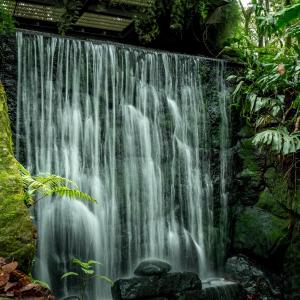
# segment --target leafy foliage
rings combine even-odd
[[[57,5],[63,7],[64,10],[62,15],[60,16],[60,20],[58,24],[58,33],[64,36],[65,34],[77,20],[79,16],[80,12],[81,8],[82,10],[83,5],[81,0],[68,0],[66,1],[58,1]]]
[[[148,0],[149,6],[140,8],[140,13],[135,19],[135,30],[138,35],[140,41],[145,44],[153,42],[159,37],[162,32],[169,32],[181,37],[188,32],[196,34],[195,29],[199,27],[203,32],[203,36],[197,38],[200,39],[207,38],[208,30],[212,28],[214,30],[214,36],[222,35],[222,37],[226,36],[236,27],[232,25],[237,22],[238,18],[237,19],[236,0],[231,0],[226,2],[203,0],[172,0],[168,1],[156,0]]]
[[[294,5],[283,9],[277,13],[275,15],[276,22],[275,23],[275,30],[278,30],[290,24],[291,21],[298,20],[299,22],[300,16],[300,3]]]
[[[24,202],[28,207],[35,204],[42,199],[49,196],[54,196],[65,197],[71,199],[79,199],[92,202],[97,202],[94,198],[87,194],[80,191],[76,183],[66,178],[57,175],[51,174],[41,174],[37,176],[32,176],[28,170],[26,170],[19,162],[19,170],[22,176],[24,191],[25,191]],[[42,196],[38,199],[35,198],[37,194]]]
[[[277,153],[281,153],[284,155],[294,153],[299,150],[300,150],[300,134],[291,134],[286,131],[286,128],[280,129],[282,128],[279,128],[275,129],[268,129],[263,131],[259,133],[254,137],[253,142],[256,145],[270,146],[272,150],[276,152]]]
[[[141,8],[140,13],[141,13],[141,17],[135,17],[134,24],[136,33],[138,34],[139,38],[139,39],[143,44],[147,44],[156,39],[160,32],[160,29],[158,23],[158,18],[160,17],[161,13],[161,8],[159,0],[151,0],[149,1],[149,5],[150,6]]]
[[[13,17],[7,12],[1,4],[0,5],[0,33],[11,33],[15,32],[15,21]]]
[[[68,272],[62,275],[61,279],[65,279],[70,277],[74,277],[78,278],[80,282],[81,296],[81,300],[85,299],[84,298],[84,292],[87,282],[95,278],[106,282],[107,283],[111,285],[113,285],[113,281],[105,275],[101,275],[95,274],[95,270],[94,269],[96,265],[103,265],[99,262],[94,260],[90,260],[86,262],[83,261],[75,257],[72,261],[73,265],[80,269],[79,270],[78,272]]]
[[[49,285],[45,282],[40,280],[34,279],[32,279],[32,283],[37,284],[45,288],[46,288],[51,291],[51,289]]]
[[[238,39],[231,47],[243,61],[247,64],[243,75],[239,76],[230,76],[228,80],[237,84],[232,95],[240,108],[242,116],[246,118],[247,122],[259,132],[253,140],[256,145],[265,146],[275,153],[285,156],[299,151],[299,107],[300,102],[299,98],[300,92],[300,51],[298,43],[292,43],[292,47],[285,46],[285,39],[287,35],[293,35],[297,33],[298,24],[293,23],[296,17],[299,13],[299,3],[276,12],[272,12],[264,18],[258,16],[260,23],[257,25],[261,28],[264,27],[265,35],[269,38],[269,42],[263,47],[259,47],[253,43],[250,39],[244,39],[242,43]],[[279,33],[278,29],[286,28]],[[268,22],[271,18],[274,22]]]
[[[260,151],[266,165],[272,165],[282,177],[281,181],[285,182],[286,189],[280,195],[276,186],[276,196],[283,201],[285,207],[293,212],[299,199],[296,192],[299,186],[298,171],[300,147],[300,42],[299,3],[287,6],[281,6],[265,0],[258,1],[252,0],[252,6],[244,8],[243,17],[247,22],[244,27],[240,28],[238,33],[232,41],[230,47],[224,49],[223,53],[235,54],[239,61],[243,63],[243,69],[239,74],[228,77],[228,81],[234,84],[232,95],[234,105],[240,113],[244,123],[250,127],[250,131],[255,133],[252,142]]]

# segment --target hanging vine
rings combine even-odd
[[[63,7],[64,11],[62,15],[61,14],[60,19],[58,23],[58,31],[63,37],[65,34],[77,20],[79,16],[81,10],[83,6],[83,4],[81,0],[66,0],[68,1],[63,1],[63,5],[59,0],[58,5]]]

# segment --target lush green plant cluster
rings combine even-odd
[[[63,13],[60,17],[60,19],[58,25],[58,33],[64,36],[65,34],[77,20],[79,16],[80,12],[81,8],[82,10],[83,5],[81,0],[74,0],[60,1],[56,0],[58,6],[63,8]]]
[[[73,265],[78,268],[78,272],[75,272],[71,271],[66,273],[60,278],[63,279],[71,277],[74,277],[79,279],[80,289],[80,300],[84,300],[84,294],[86,286],[88,282],[95,278],[104,281],[109,284],[113,286],[113,281],[108,277],[104,275],[95,274],[95,272],[94,267],[97,265],[101,265],[101,263],[97,261],[93,260],[90,260],[86,262],[76,258],[75,257],[72,261]]]
[[[247,36],[241,39],[237,39],[231,47],[247,65],[243,76],[231,76],[229,79],[237,84],[232,96],[236,99],[242,115],[257,133],[253,141],[255,144],[267,149],[274,153],[284,156],[295,154],[300,150],[300,57],[299,39],[300,35],[300,4],[294,4],[278,11],[270,12],[263,18],[260,12],[255,21],[258,29],[256,36],[258,40],[257,44],[253,43],[253,36]],[[263,37],[263,46],[261,46],[261,38]]]
[[[15,23],[14,19],[4,8],[0,3],[0,34],[3,33],[11,33],[15,31]]]
[[[156,39],[160,32],[159,23],[158,25],[158,20],[161,15],[162,11],[162,8],[159,1],[155,0],[149,0],[149,5],[150,6],[141,8],[140,11],[141,16],[135,17],[135,30],[138,35],[140,40],[143,44],[147,44]]]
[[[138,35],[141,42],[145,44],[155,41],[159,36],[162,30],[170,29],[174,33],[181,35],[185,34],[188,31],[192,32],[195,31],[194,27],[201,27],[202,34],[205,36],[209,27],[216,26],[220,29],[221,40],[224,40],[224,36],[231,35],[232,31],[237,23],[239,14],[235,0],[228,1],[228,4],[225,5],[216,0],[172,0],[168,1],[156,0],[149,0],[149,6],[141,8],[140,13],[135,19],[135,30]],[[219,35],[219,32],[214,32],[214,35]]]

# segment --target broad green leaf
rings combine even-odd
[[[287,25],[291,22],[295,20],[299,20],[300,18],[300,3],[299,3],[291,6],[282,10],[275,14],[276,20],[275,26],[276,30],[278,30]]]
[[[300,149],[300,141],[299,134],[290,134],[286,128],[281,128],[277,129],[268,129],[256,134],[253,140],[253,143],[258,146],[268,146],[274,151],[281,154],[286,155],[294,153]]]
[[[295,109],[300,107],[300,93],[295,100],[293,102],[292,107],[295,108]]]
[[[86,274],[92,275],[96,272],[93,270],[89,269],[82,267],[81,270]]]
[[[226,80],[228,81],[232,81],[237,79],[237,76],[235,75],[232,75],[228,76]]]
[[[108,282],[109,284],[113,286],[114,284],[114,283],[111,279],[106,276],[102,275],[96,275],[95,277],[98,279]]]
[[[46,288],[51,291],[51,289],[49,285],[45,282],[38,280],[34,279],[33,278],[32,283],[37,284],[41,286]]]
[[[94,260],[90,260],[86,263],[89,265],[101,265],[103,264],[99,262]]]
[[[250,105],[250,110],[253,111],[255,107],[257,95],[255,93],[251,93],[249,97]]]
[[[72,276],[79,276],[79,274],[75,272],[66,272],[68,273],[64,273],[61,278],[62,279]]]
[[[232,97],[235,99],[239,93],[240,92],[242,85],[243,87],[244,81],[240,81],[238,85],[236,87],[233,93],[232,92]]]
[[[79,266],[87,269],[90,268],[89,264],[80,260],[81,259],[74,258],[72,261],[73,263],[79,265]]]

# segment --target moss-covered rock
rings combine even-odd
[[[276,193],[272,193],[268,187],[266,187],[263,192],[260,193],[258,202],[257,202],[256,206],[269,212],[273,214],[278,217],[284,218],[288,218],[288,212],[282,204],[282,200],[280,196]]]
[[[258,207],[248,207],[238,216],[234,233],[234,247],[236,251],[247,254],[251,254],[258,257],[268,259],[282,254],[288,242],[288,231],[289,221],[286,219],[282,219]]]
[[[18,261],[21,269],[26,272],[29,270],[35,249],[35,242],[34,238],[35,230],[30,218],[30,214],[23,202],[24,193],[22,186],[22,180],[18,170],[17,163],[13,155],[13,147],[10,124],[8,113],[5,93],[2,85],[0,82],[0,170],[0,226],[1,230],[0,235],[0,256],[10,259],[14,259]]]
[[[278,216],[280,212],[280,216],[286,217],[288,216],[287,212],[292,211],[298,214],[300,213],[300,192],[298,193],[300,187],[298,186],[297,192],[295,192],[294,188],[289,186],[285,175],[280,171],[273,167],[269,167],[266,171],[264,175],[265,184],[269,193],[260,194],[265,206],[268,205],[268,210]],[[261,206],[262,202],[259,205],[259,207],[266,208]],[[284,210],[285,212],[281,211],[279,210]],[[269,202],[269,205],[266,203]]]
[[[252,142],[252,138],[248,138],[246,139],[242,139],[239,143],[238,151],[238,155],[242,163],[242,171],[237,175],[237,179],[241,182],[241,189],[240,193],[241,197],[241,203],[245,205],[254,205],[257,201],[258,197],[263,181],[263,163],[260,158],[259,154],[257,152],[255,147]]]
[[[257,183],[261,182],[262,178],[262,169],[259,162],[258,156],[256,152],[256,149],[252,142],[252,138],[249,138],[241,140],[239,149],[238,154],[241,159],[243,163],[243,170],[247,170],[247,172],[243,171],[242,173],[247,173],[247,177],[250,177],[253,183]]]

